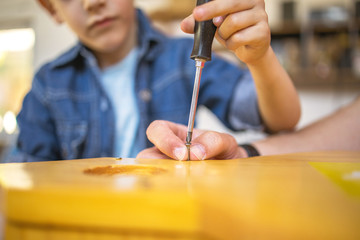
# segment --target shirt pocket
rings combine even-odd
[[[81,158],[84,154],[86,138],[88,130],[88,124],[84,121],[62,121],[57,123],[57,128],[59,139],[61,149],[62,159],[76,159]]]

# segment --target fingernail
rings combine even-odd
[[[223,20],[223,17],[222,16],[218,16],[213,18],[213,23],[217,26],[221,24]]]
[[[202,145],[198,144],[191,146],[191,152],[195,155],[198,160],[204,160],[206,156],[205,149]]]
[[[187,150],[185,146],[183,147],[181,147],[175,148],[174,153],[175,157],[179,160],[185,160],[185,155],[187,154]]]

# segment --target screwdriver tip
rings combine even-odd
[[[191,143],[190,142],[186,142],[185,145],[187,149],[188,155],[188,156],[187,160],[190,161],[190,149]]]

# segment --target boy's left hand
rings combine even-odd
[[[203,21],[213,19],[214,24],[217,26],[217,31],[215,36],[220,43],[227,48],[235,52],[235,53],[240,60],[247,64],[255,64],[257,60],[261,59],[269,49],[271,37],[267,14],[265,10],[265,4],[264,0],[214,0],[197,7],[193,10],[193,14],[182,21],[181,27],[184,32],[189,33],[193,33],[194,27],[194,18],[198,21]]]
[[[185,145],[185,141],[187,130],[186,126],[163,120],[157,120],[152,122],[147,129],[147,137],[156,147],[146,149],[140,152],[137,156],[137,158],[167,159],[187,160],[188,155],[186,146]],[[190,160],[221,159],[230,159],[246,157],[244,152],[239,148],[235,139],[230,134],[194,129],[193,134],[193,140],[191,146]]]

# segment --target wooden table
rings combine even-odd
[[[103,158],[31,163],[20,163],[0,164],[0,181],[1,187],[0,202],[4,221],[5,239],[200,239],[360,239],[360,152],[320,152],[261,157],[233,160],[217,160],[182,162],[172,160],[126,159]]]

